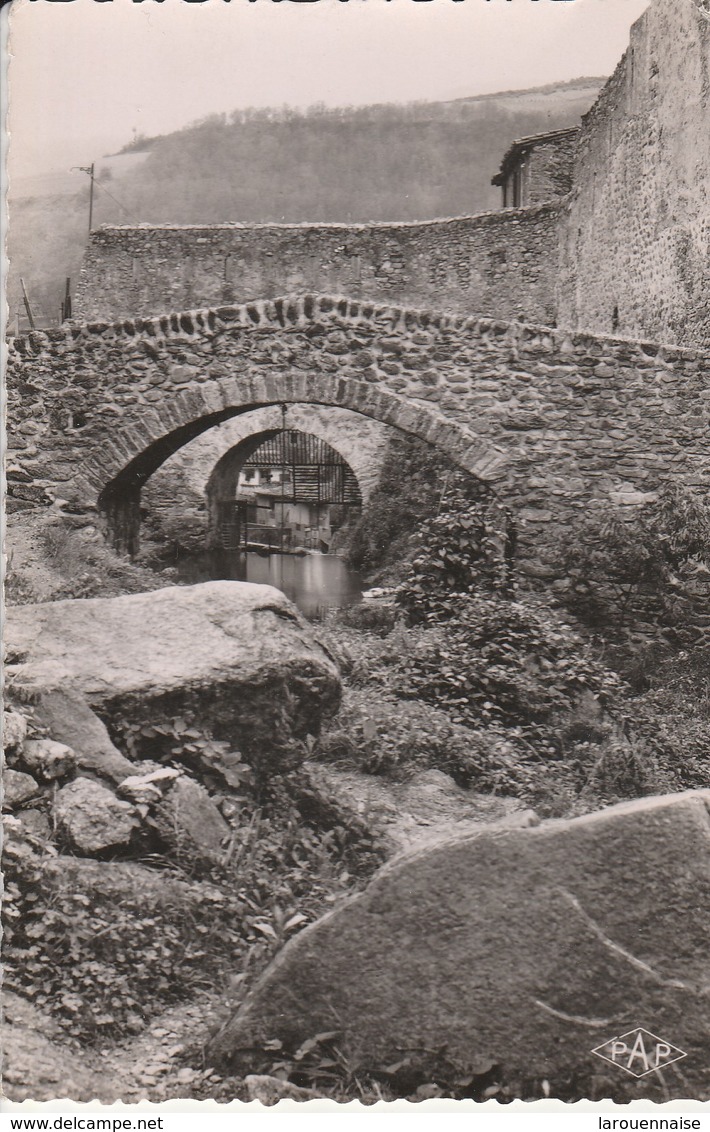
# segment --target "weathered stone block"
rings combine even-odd
[[[167,722],[188,711],[223,738],[229,739],[266,773],[302,758],[301,748],[293,741],[319,729],[322,718],[337,710],[341,685],[336,665],[314,636],[310,626],[281,592],[270,587],[237,582],[212,582],[201,585],[178,587],[108,599],[82,599],[11,608],[6,631],[7,645],[27,658],[7,669],[17,684],[35,692],[71,693],[82,697],[106,718],[127,717],[136,722]]]
[[[27,734],[27,721],[25,717],[17,712],[3,712],[2,733],[2,742],[3,750],[13,750],[20,747]]]
[[[436,1051],[444,1050],[449,1066],[497,1065],[504,1083],[533,1078],[548,1080],[553,1096],[573,1079],[584,1082],[594,1071],[589,1052],[597,1045],[652,1018],[655,1031],[688,1053],[684,1077],[665,1081],[673,1096],[684,1097],[701,1083],[710,1052],[706,1020],[707,940],[710,929],[710,861],[707,832],[710,791],[700,791],[632,801],[572,820],[545,822],[535,828],[487,830],[453,838],[395,859],[375,876],[366,890],[305,930],[284,948],[234,1016],[212,1039],[207,1052],[209,1062],[232,1070],[259,1070],[262,1043],[279,1038],[289,1050],[321,1030],[338,1028],[338,1046],[353,1069],[377,1069],[401,1059],[403,1050],[415,1050],[424,1072],[437,1072]]]
[[[26,740],[23,744],[19,758],[22,765],[43,781],[53,781],[67,776],[75,770],[77,763],[76,754],[71,748],[62,743],[49,739],[40,739],[36,740]]]
[[[169,785],[165,794],[153,809],[151,815],[151,822],[158,830],[163,840],[178,858],[202,860],[209,865],[221,857],[230,828],[203,787],[189,777],[179,776]]]
[[[11,810],[21,805],[35,795],[39,789],[37,782],[31,775],[6,767],[2,773],[2,808]]]
[[[85,778],[80,778],[60,789],[54,803],[54,815],[56,820],[58,838],[80,854],[91,855],[109,850],[128,846],[140,823],[139,817],[133,806],[120,800],[104,786]]]

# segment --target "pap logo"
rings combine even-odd
[[[687,1056],[685,1052],[659,1037],[642,1028],[637,1028],[607,1041],[590,1052],[624,1070],[636,1078],[640,1078]]]

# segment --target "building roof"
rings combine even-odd
[[[554,141],[573,136],[580,131],[580,125],[521,138],[514,141],[505,153],[501,163],[500,171],[492,179],[492,185],[503,186],[509,174],[511,166],[525,153],[539,144],[549,141]]]

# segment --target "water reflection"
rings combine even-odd
[[[328,610],[354,604],[360,601],[363,587],[362,578],[337,556],[313,553],[301,556],[273,554],[263,556],[255,552],[212,551],[183,557],[176,562],[180,582],[191,584],[212,580],[238,580],[271,585],[281,590],[301,609],[305,616],[314,619],[324,616]]]

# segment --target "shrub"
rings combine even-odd
[[[592,767],[587,780],[586,789],[599,798],[610,801],[641,796],[656,792],[660,783],[658,768],[650,751],[644,743],[637,740],[630,742],[612,742],[605,747]]]
[[[453,722],[445,710],[417,701],[399,701],[379,694],[372,688],[352,688],[347,691],[340,714],[321,736],[313,751],[315,758],[401,782],[417,772],[431,767],[449,773],[459,786],[486,794],[515,797],[532,807],[543,817],[562,817],[584,812],[620,797],[635,797],[657,787],[660,781],[655,758],[638,747],[610,738],[610,728],[594,742],[576,739],[574,725],[537,729],[493,726],[477,729]]]
[[[35,1005],[48,1011],[69,1035],[90,1041],[140,1030],[144,1020],[165,1004],[179,1001],[221,980],[245,947],[245,909],[243,902],[206,888],[185,887],[190,899],[178,902],[150,900],[137,886],[135,893],[117,901],[114,893],[73,891],[70,880],[55,876],[49,881],[38,859],[25,858],[7,868],[4,916],[5,930],[4,955],[6,987],[31,998]]]
[[[204,552],[206,544],[207,520],[203,503],[197,503],[191,498],[187,498],[182,506],[164,507],[158,511],[149,511],[142,525],[141,536],[142,549],[138,557],[139,561],[151,565],[154,561],[158,564],[166,560],[176,560],[183,552],[194,553]]]
[[[693,585],[710,574],[710,506],[682,485],[670,484],[662,489],[656,501],[640,508],[630,517],[627,511],[619,508],[586,518],[577,523],[562,545],[559,566],[575,581],[566,599],[567,607],[598,630],[614,634],[638,618],[645,605],[647,622],[651,619],[668,627],[686,625],[693,617]]]
[[[52,596],[53,601],[71,598],[110,597],[125,593],[135,593],[158,589],[165,585],[165,581],[148,569],[136,565],[121,557],[109,546],[101,532],[92,526],[75,529],[61,519],[47,521],[42,519],[39,526],[46,564],[60,576],[60,588]]]
[[[24,850],[6,852],[4,908],[4,985],[51,1013],[67,1034],[86,1042],[134,1033],[166,1004],[187,1000],[199,990],[222,988],[227,978],[244,982],[258,974],[278,947],[352,888],[361,863],[363,876],[374,867],[370,844],[359,845],[346,829],[316,830],[306,825],[286,786],[264,806],[248,799],[235,808],[231,843],[206,883],[189,877],[187,860],[181,869],[156,856],[140,865],[121,863],[128,871],[125,894],[118,898],[110,872],[105,888],[100,870],[67,868],[47,867],[46,859]],[[157,873],[167,884],[147,883],[146,876]]]
[[[125,718],[115,722],[113,726],[121,744],[130,759],[137,762],[147,758],[162,763],[173,763],[197,773],[201,781],[210,786],[238,791],[244,786],[252,787],[255,782],[254,771],[243,760],[240,752],[232,750],[231,745],[225,741],[215,739],[210,732],[198,726],[193,718],[176,717],[165,723],[135,724]]]
[[[339,610],[338,617],[339,623],[349,628],[363,631],[367,631],[386,636],[394,627],[400,614],[398,607],[390,602],[362,602]]]
[[[390,443],[382,468],[380,480],[349,537],[348,562],[353,567],[369,578],[382,571],[394,577],[401,577],[402,565],[416,552],[420,524],[438,514],[444,498],[455,492],[464,496],[468,502],[488,497],[489,490],[480,482],[462,473],[436,449],[413,437],[396,436]]]
[[[433,623],[410,630],[409,647],[385,651],[382,656],[386,686],[401,698],[418,699],[447,709],[454,721],[476,726],[493,722],[512,726],[547,721],[555,712],[568,711],[585,689],[607,704],[620,689],[620,680],[598,663],[568,625],[558,622],[552,613],[490,595],[459,600],[456,614],[443,624]]]
[[[485,592],[511,596],[514,587],[512,558],[514,539],[510,516],[506,509],[496,503],[468,502],[457,492],[447,503],[447,509],[423,524],[420,532],[422,551],[411,564],[407,576],[397,591],[397,602],[406,613],[410,623],[441,621],[459,617],[463,601],[471,594]]]
[[[710,648],[680,652],[658,664],[649,677],[650,687],[642,694],[635,697],[628,708],[634,729],[643,739],[664,772],[674,783],[675,789],[710,788]]]
[[[473,730],[453,722],[445,712],[427,704],[374,696],[370,688],[352,688],[347,691],[340,713],[322,734],[314,748],[314,755],[322,760],[344,764],[366,773],[402,779],[418,769],[437,768],[450,774],[462,786],[475,785],[483,790],[491,781],[490,771],[494,763],[493,748],[506,746],[503,736]]]

